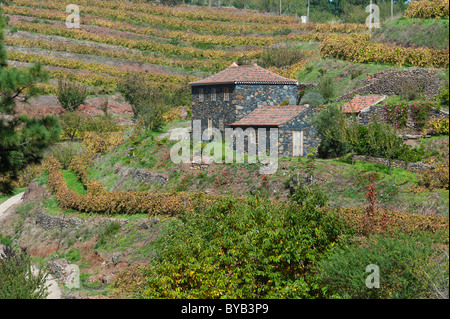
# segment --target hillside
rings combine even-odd
[[[23,70],[37,62],[49,73],[49,81],[37,84],[42,94],[27,101],[17,99],[13,114],[2,114],[2,123],[20,113],[39,118],[46,114],[58,117],[62,130],[58,140],[45,150],[42,161],[26,166],[12,182],[3,171],[0,181],[14,184],[13,194],[0,194],[0,204],[14,194],[25,191],[24,202],[0,221],[0,246],[27,247],[33,262],[55,274],[67,298],[110,299],[139,298],[162,299],[226,299],[440,298],[448,296],[448,281],[442,280],[448,270],[449,165],[448,104],[448,18],[399,18],[386,21],[371,34],[364,23],[300,23],[300,18],[242,9],[187,5],[170,6],[115,0],[93,0],[80,3],[80,29],[66,27],[66,7],[72,0],[18,0],[0,6],[6,21],[4,42],[8,64],[2,71]],[[243,163],[227,163],[223,160],[230,149],[226,143],[199,143],[203,152],[209,145],[221,147],[220,161],[175,164],[170,153],[179,142],[170,138],[171,133],[190,127],[192,118],[190,82],[200,80],[230,67],[234,62],[239,66],[256,64],[282,76],[298,80],[298,104],[307,104],[315,113],[313,122],[320,129],[321,145],[300,157],[279,157],[275,174],[261,174],[262,162],[250,163],[248,152]],[[381,123],[355,124],[340,109],[356,95],[386,95],[373,114]],[[380,290],[366,290],[364,269],[370,262],[390,271]],[[58,99],[63,82],[79,89],[75,94],[86,95],[74,112]],[[80,288],[67,287],[70,263],[80,267]],[[193,151],[197,147],[189,142],[186,149]],[[206,158],[215,158],[214,152],[208,151]]]
[[[448,40],[449,36],[449,29],[448,20],[412,19],[405,19],[403,18],[389,21],[383,24],[381,28],[375,30],[373,38],[377,40],[376,41],[388,43],[390,42],[407,47],[411,46],[416,47],[428,47],[438,49],[444,49],[448,48],[449,44]]]

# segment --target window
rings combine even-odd
[[[204,93],[203,88],[200,88],[199,91],[199,102],[204,102]]]
[[[211,99],[212,101],[216,101],[216,88],[212,88],[211,91]]]
[[[224,101],[228,101],[230,100],[230,96],[228,87],[224,87]]]

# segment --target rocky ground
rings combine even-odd
[[[118,274],[129,268],[148,263],[149,258],[153,256],[152,251],[146,247],[156,239],[161,227],[159,219],[155,221],[154,217],[143,217],[138,219],[116,218],[110,218],[106,216],[87,216],[75,213],[71,214],[59,212],[49,211],[42,204],[49,196],[47,189],[43,186],[32,183],[25,193],[22,202],[13,206],[0,222],[0,230],[3,236],[12,236],[15,245],[27,248],[31,256],[45,263],[47,270],[58,282],[59,294],[55,288],[49,298],[119,298],[126,296],[118,296],[112,284]],[[80,288],[73,287],[73,269],[72,265],[77,265],[80,270]],[[111,223],[115,223],[117,229],[106,235],[105,231]]]
[[[133,113],[130,104],[125,101],[121,95],[118,93],[110,96],[92,97],[88,97],[84,103],[78,107],[78,111],[84,114],[94,116],[104,115],[104,112],[100,108],[103,103],[107,102],[108,109],[108,113],[119,120],[122,125],[128,125],[132,123],[132,117]],[[53,115],[57,116],[61,114],[65,111],[59,103],[56,96],[48,95],[45,95],[33,98],[26,102],[17,101],[16,113],[21,114],[26,114],[32,117],[46,115]]]

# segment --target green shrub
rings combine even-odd
[[[300,102],[301,105],[309,104],[311,108],[312,107],[315,107],[321,105],[325,103],[325,100],[323,94],[319,91],[312,89],[306,92],[301,99]]]
[[[291,200],[301,205],[311,205],[314,207],[323,207],[327,206],[329,198],[317,184],[309,185],[302,183],[299,185],[294,187],[294,192],[291,197]]]
[[[66,143],[59,143],[50,147],[48,151],[48,154],[54,157],[61,163],[62,169],[66,170],[70,168],[69,167],[73,157],[81,153],[82,148],[80,144]]]
[[[444,87],[441,87],[440,90],[439,101],[439,105],[444,106],[444,105],[448,107],[449,105],[449,89]]]
[[[323,97],[327,102],[331,100],[336,92],[335,79],[329,76],[324,76],[321,80],[319,84],[319,89],[322,94]]]
[[[392,236],[384,234],[374,235],[344,245],[334,250],[325,258],[318,263],[317,271],[320,281],[327,286],[329,295],[342,298],[356,298],[360,299],[373,298],[430,298],[429,285],[423,275],[424,267],[437,252],[436,244],[448,241],[448,234],[444,231],[433,234],[426,232],[417,232],[410,234],[398,233]],[[366,267],[371,264],[379,266],[380,288],[367,288],[366,280],[370,273],[366,271]],[[446,286],[448,293],[448,279]]]
[[[155,260],[146,275],[148,284],[141,292],[142,297],[147,298],[309,298],[320,296],[322,292],[310,270],[320,255],[332,247],[344,230],[343,225],[334,213],[322,211],[309,205],[299,206],[294,204],[274,203],[258,198],[247,200],[223,198],[206,204],[199,204],[193,212],[180,215],[178,219],[167,223],[164,234],[155,245],[159,258]]]
[[[0,243],[6,246],[12,246],[12,243],[13,241],[10,235],[4,236],[0,232]]]
[[[47,276],[44,270],[40,269],[37,274],[34,274],[31,268],[31,258],[26,249],[21,249],[17,252],[11,247],[7,246],[0,255],[0,299],[45,299],[48,294],[46,284],[45,286]]]
[[[408,83],[406,82],[401,84],[396,94],[399,95],[405,99],[411,101],[417,99],[422,96],[424,91],[425,85],[425,81],[417,81],[416,79],[416,81],[412,83]]]
[[[295,49],[287,47],[280,47],[282,48],[270,49],[266,49],[264,50],[259,64],[263,67],[267,68],[272,66],[280,68],[282,67],[289,66],[298,62],[302,61],[305,57],[304,53],[300,50]]]
[[[82,104],[84,103],[88,95],[87,91],[87,87],[81,84],[75,83],[59,80],[58,83],[57,98],[62,107],[67,110],[74,111]]]
[[[350,146],[344,134],[345,128],[343,125],[348,121],[338,105],[332,104],[326,107],[326,109],[322,110],[315,115],[312,121],[317,130],[317,134],[321,137],[321,141],[317,151],[320,158],[330,158],[339,157],[349,152],[350,150]]]

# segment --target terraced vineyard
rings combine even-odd
[[[113,93],[119,80],[128,71],[145,72],[147,80],[167,93],[187,87],[186,83],[225,68],[235,61],[257,62],[266,48],[286,44],[296,47],[305,42],[323,42],[321,49],[305,50],[305,58],[282,68],[270,67],[271,71],[294,78],[313,58],[334,56],[354,62],[379,62],[397,65],[413,65],[429,67],[448,67],[448,50],[420,49],[409,49],[378,44],[374,47],[378,54],[361,57],[356,52],[369,47],[370,35],[365,24],[302,24],[294,17],[271,16],[255,12],[226,9],[214,9],[207,7],[180,7],[174,8],[148,4],[136,4],[125,2],[95,0],[80,4],[80,29],[68,29],[65,24],[68,14],[64,10],[71,1],[61,1],[15,0],[12,6],[3,6],[4,13],[9,19],[10,32],[6,34],[5,43],[8,47],[8,56],[13,65],[39,62],[49,69],[54,79],[67,79],[91,86],[93,95]],[[56,82],[45,85],[45,93],[55,93]]]

